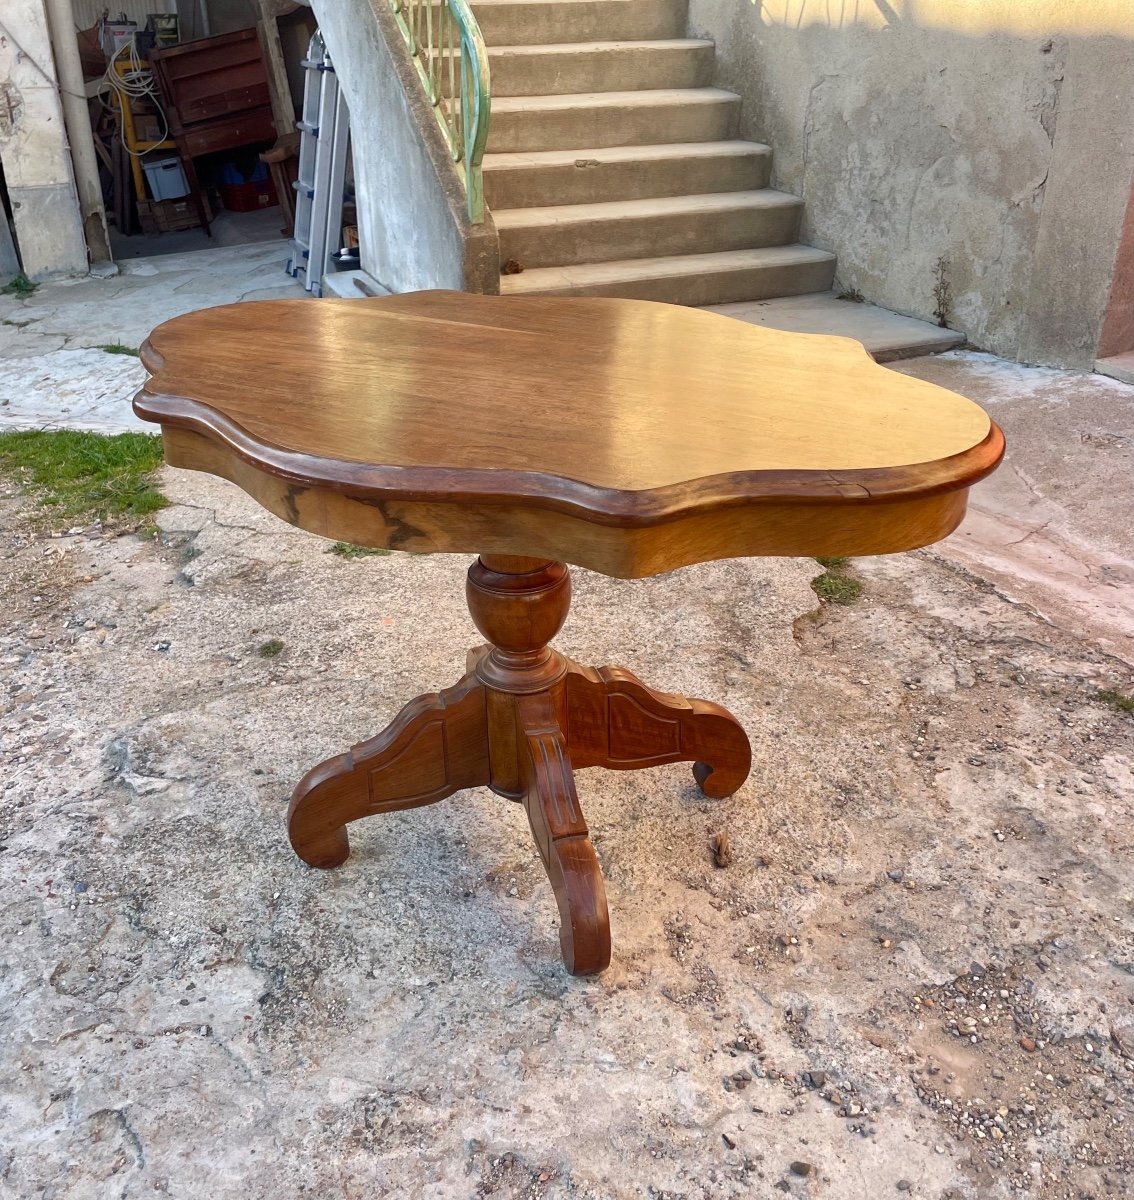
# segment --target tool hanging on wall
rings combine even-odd
[[[316,32],[310,43],[307,58],[300,63],[306,72],[302,120],[296,126],[300,133],[298,177],[294,185],[296,196],[294,232],[286,271],[293,277],[302,279],[306,290],[322,296],[324,276],[334,269],[332,259],[340,244],[349,129],[349,114],[331,60],[320,33]]]

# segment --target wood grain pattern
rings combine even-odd
[[[491,296],[424,292],[359,300],[271,301],[201,310],[167,322],[151,333],[143,360],[155,374],[142,396],[183,396],[227,417],[256,443],[335,462],[344,485],[360,479],[349,467],[504,472],[574,480],[602,492],[650,492],[713,477],[766,472],[849,472],[919,465],[965,452],[986,438],[990,419],[976,404],[941,388],[876,366],[859,343],[839,337],[783,333],[693,309],[636,300]],[[271,357],[248,350],[271,346]],[[464,480],[462,491],[484,486]]]
[[[651,522],[610,522],[609,517],[532,501],[467,498],[442,502],[410,497],[386,501],[357,497],[316,484],[292,482],[204,435],[167,424],[163,428],[167,460],[171,465],[210,472],[235,482],[281,519],[322,536],[369,546],[418,552],[520,553],[558,559],[620,578],[639,578],[719,558],[765,555],[861,555],[899,552],[930,544],[950,534],[964,518],[968,491],[929,486],[875,501],[858,489],[818,496],[753,496],[699,509],[693,502]],[[980,458],[991,471],[1003,452],[1003,440],[997,429],[969,458]],[[939,464],[942,476],[955,479],[952,463]]]
[[[465,789],[488,783],[489,775],[485,689],[471,674],[455,686],[411,701],[381,734],[317,765],[296,785],[288,811],[289,838],[297,855],[310,865],[325,868],[341,865],[349,855],[347,823],[382,812],[401,810],[434,803]]]
[[[331,536],[392,548],[544,555],[620,575],[642,575],[713,557],[753,554],[871,553],[911,548],[948,534],[964,512],[955,496],[994,468],[1004,450],[1001,433],[975,404],[935,386],[884,370],[848,339],[779,333],[696,310],[636,301],[420,293],[369,300],[248,304],[190,314],[159,326],[142,350],[153,376],[135,400],[136,412],[166,428],[170,461],[231,477],[292,522]],[[249,355],[256,345],[271,346],[271,355]],[[275,491],[254,473],[279,480]],[[696,551],[708,532],[709,551]]]
[[[564,961],[571,974],[587,975],[603,970],[609,963],[611,951],[608,907],[601,869],[578,802],[565,734],[557,721],[552,697],[545,693],[521,696],[516,705],[516,716],[522,737],[525,786],[523,801],[534,838],[550,880],[560,914],[560,944]]]
[[[159,326],[142,351],[153,376],[134,403],[138,414],[163,423],[169,462],[231,478],[284,520],[325,536],[391,549],[546,556],[622,577],[640,577],[723,556],[887,553],[922,546],[946,536],[963,518],[967,487],[994,468],[1004,451],[1001,432],[969,400],[876,366],[856,342],[765,330],[713,314],[643,302],[420,293],[365,301],[267,302],[194,313]],[[272,355],[248,355],[258,343],[272,346]]]
[[[608,769],[629,770],[677,762],[694,762],[694,775],[704,794],[723,799],[738,790],[749,774],[752,757],[748,738],[734,717],[717,704],[654,691],[626,669],[605,667],[597,670],[571,663],[566,677],[567,727],[573,765],[577,768],[600,766]]]

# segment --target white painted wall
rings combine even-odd
[[[4,0],[0,10],[0,152],[23,270],[33,280],[86,273],[89,266],[62,113],[43,0]]]

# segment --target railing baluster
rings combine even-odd
[[[451,153],[455,161],[461,161],[463,157],[463,147],[461,143],[460,132],[461,113],[462,109],[461,96],[457,89],[458,70],[460,57],[459,34],[456,21],[449,12],[447,25],[448,33],[447,62],[447,94],[449,98],[449,106],[447,126]]]
[[[467,191],[469,219],[474,224],[484,221],[482,161],[487,141],[491,107],[490,73],[486,47],[478,25],[466,0],[390,0],[392,10],[415,63],[429,102],[434,108],[440,125]],[[439,5],[435,23],[433,9],[434,3]]]

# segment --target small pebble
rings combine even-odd
[[[805,1178],[811,1175],[813,1168],[811,1163],[800,1161],[795,1161],[790,1164],[790,1169],[793,1174]]]

